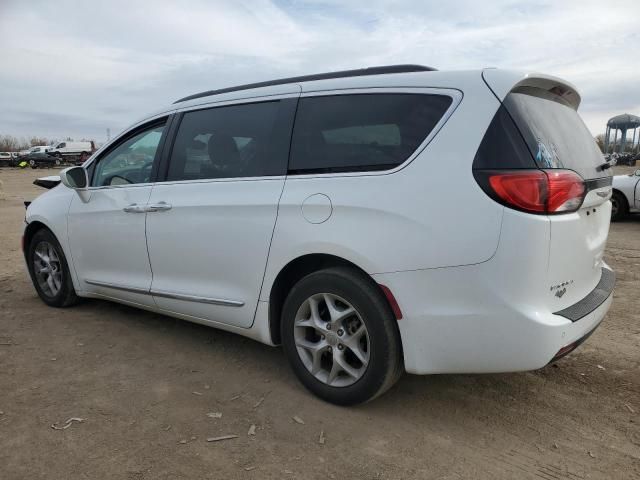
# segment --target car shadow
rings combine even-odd
[[[98,300],[88,300],[77,308],[87,313],[97,311],[118,329],[135,330],[149,340],[147,346],[155,344],[160,348],[150,351],[146,348],[138,352],[132,359],[144,358],[148,360],[155,355],[163,357],[170,351],[183,361],[193,365],[189,357],[195,355],[204,366],[196,367],[204,373],[213,375],[222,370],[225,362],[234,368],[235,380],[248,385],[257,379],[269,381],[271,391],[298,398],[300,402],[311,403],[321,409],[327,408],[332,411],[345,408],[330,405],[318,399],[304,389],[288,366],[284,353],[280,347],[271,347],[238,335],[207,326],[137,309],[129,306]],[[379,414],[385,414],[402,404],[405,415],[436,408],[441,412],[449,411],[453,413],[460,409],[475,408],[500,416],[503,408],[529,408],[535,403],[542,409],[547,408],[549,399],[558,394],[552,392],[554,388],[581,387],[581,382],[573,375],[567,375],[566,368],[572,364],[564,360],[555,365],[532,372],[493,374],[444,374],[423,376],[404,374],[396,385],[382,396],[367,404],[347,409]]]

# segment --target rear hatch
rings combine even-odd
[[[519,137],[511,143],[525,142],[529,155],[521,151],[515,168],[533,172],[528,164],[533,159],[533,167],[545,172],[549,182],[547,187],[549,197],[567,186],[574,189],[573,198],[557,208],[567,198],[563,192],[555,206],[548,203],[545,211],[537,212],[547,214],[550,224],[550,238],[547,281],[548,303],[553,311],[559,311],[581,300],[593,290],[600,280],[603,266],[603,256],[609,229],[610,219],[611,174],[593,137],[577,112],[578,95],[570,86],[559,82],[555,85],[547,79],[538,86],[528,78],[528,85],[516,85],[502,100],[501,111],[496,116],[503,115],[502,121],[516,124],[512,136]],[[556,187],[551,183],[557,180]]]

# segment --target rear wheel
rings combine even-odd
[[[625,217],[628,212],[628,206],[627,201],[623,194],[617,191],[614,191],[611,198],[612,207],[611,216],[611,221],[616,221],[620,220]]]
[[[342,405],[349,405],[366,402],[383,393],[394,384],[402,373],[402,365],[400,339],[396,321],[386,301],[375,284],[362,273],[346,268],[332,268],[313,273],[305,277],[296,284],[285,301],[281,326],[283,347],[296,376],[310,391],[327,401]]]
[[[29,244],[27,255],[27,262],[30,275],[35,288],[39,296],[47,305],[55,307],[66,307],[76,304],[79,300],[74,289],[65,255],[59,243],[53,234],[48,230],[44,228],[35,233]]]

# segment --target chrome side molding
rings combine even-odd
[[[241,307],[245,304],[243,301],[223,299],[212,298],[181,294],[170,292],[154,290],[151,290],[151,294],[155,296],[186,301],[226,306]]]
[[[241,307],[245,304],[243,301],[205,297],[200,296],[188,295],[171,292],[147,289],[98,281],[94,280],[87,279],[83,280],[88,284],[96,286],[108,288],[135,293],[185,301],[225,306],[237,307]]]
[[[149,289],[140,288],[131,286],[121,285],[111,283],[85,279],[85,283],[92,285],[125,291],[133,293],[146,294],[150,294]]]

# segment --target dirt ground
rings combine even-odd
[[[43,190],[30,184],[34,178],[56,172],[4,169],[0,173],[5,198],[0,203],[0,479],[189,479],[193,478],[442,479],[639,479],[640,471],[640,216],[612,226],[606,259],[619,275],[613,306],[603,324],[581,348],[558,363],[535,372],[493,375],[404,376],[390,392],[366,406],[343,408],[323,403],[304,390],[287,367],[282,351],[228,333],[102,301],[88,301],[69,310],[48,309],[36,295],[24,272],[19,243],[24,215],[23,200],[30,200]],[[51,428],[73,417],[84,419],[61,431]],[[206,438],[237,434],[238,438],[209,443]],[[207,416],[209,412],[221,412],[221,419]],[[256,435],[247,435],[253,424]]]

